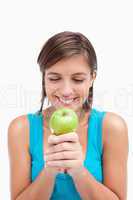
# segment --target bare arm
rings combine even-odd
[[[11,199],[14,200],[28,200],[26,199],[35,200],[40,200],[45,199],[45,200],[49,199],[53,190],[55,176],[57,172],[53,169],[49,168],[44,168],[37,178],[32,184],[30,178],[31,163],[29,151],[29,132],[28,121],[26,116],[20,116],[12,121],[9,126],[8,131],[8,148],[10,164],[10,177]]]
[[[96,181],[86,169],[81,170],[81,171],[77,176],[76,172],[71,173],[75,182],[75,184],[82,197],[82,199],[87,200],[90,198],[92,200],[126,200],[127,196],[127,170],[128,148],[128,139],[127,128],[126,124],[122,118],[114,114],[110,113],[109,113],[105,119],[104,122],[103,130],[106,135],[105,138],[103,157],[103,172],[104,180],[103,184],[100,183]]]

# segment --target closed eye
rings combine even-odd
[[[83,82],[85,80],[83,79],[81,80],[77,79],[73,79],[73,81],[78,82]],[[50,81],[57,81],[61,79],[59,78],[60,79],[55,79],[49,78]]]
[[[61,79],[55,79],[49,78],[50,81],[56,81]]]
[[[85,80],[80,80],[76,79],[73,81],[78,82],[83,82]]]

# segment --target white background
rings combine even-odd
[[[133,82],[131,70],[133,63],[132,55],[133,49],[133,41],[132,37],[133,33],[132,26],[133,22],[132,21],[133,15],[132,10],[131,1],[127,0],[115,0],[109,1],[105,0],[97,1],[96,0],[90,1],[64,0],[52,1],[48,0],[41,1],[37,0],[31,1],[5,0],[0,2],[0,86],[0,155],[0,199],[5,200],[9,200],[9,169],[7,145],[7,129],[11,120],[18,116],[26,113],[35,111],[40,107],[41,87],[41,74],[39,70],[39,67],[36,62],[39,52],[44,42],[55,33],[67,30],[80,32],[86,35],[90,40],[95,48],[98,59],[98,75],[94,85],[94,106],[97,107],[120,114],[127,122],[129,131],[129,144],[128,177],[128,200],[132,200],[133,191],[132,193],[131,183],[133,178],[132,170],[133,164],[133,138],[132,134],[133,130],[132,126],[133,118]]]

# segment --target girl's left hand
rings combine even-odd
[[[58,136],[54,135],[50,135],[48,139],[48,148],[46,152],[45,159],[46,157],[46,165],[51,167],[55,167],[71,173],[76,170],[81,169],[83,166],[83,154],[81,144],[80,145],[78,134],[74,132],[66,134],[63,134]]]

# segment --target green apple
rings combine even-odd
[[[52,116],[50,117],[49,126],[51,130],[52,133],[56,135],[59,135],[67,133],[76,131],[76,129],[78,125],[78,117],[75,111],[71,110],[73,109],[62,107],[64,108],[60,108],[53,112]]]

